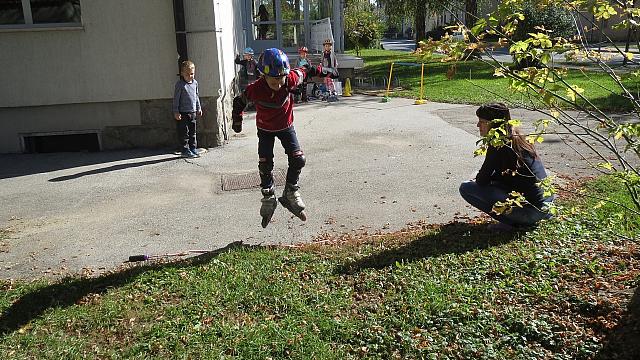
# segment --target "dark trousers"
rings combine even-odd
[[[275,137],[279,139],[288,157],[288,168],[286,182],[292,184],[297,184],[301,171],[301,167],[292,159],[296,156],[302,156],[301,148],[296,135],[295,129],[292,125],[290,128],[275,132],[270,132],[259,129],[257,130],[258,140],[258,153],[260,160],[259,166],[262,188],[270,188],[273,184],[273,178],[272,174],[274,153],[273,152],[275,141]]]
[[[485,186],[478,185],[475,181],[466,181],[461,184],[459,188],[460,194],[469,204],[486,213],[493,218],[501,222],[516,227],[521,226],[529,226],[534,225],[542,219],[548,219],[552,216],[543,209],[539,209],[528,203],[521,207],[513,207],[510,213],[505,213],[498,215],[492,212],[493,206],[496,202],[506,200],[509,196],[509,191],[493,183]],[[545,199],[543,208],[551,204],[554,200],[554,196]]]
[[[181,113],[182,118],[180,121],[176,121],[176,126],[178,138],[179,143],[181,144],[182,150],[197,149],[196,130],[196,113]]]

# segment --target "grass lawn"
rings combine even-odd
[[[492,67],[479,61],[458,62],[454,79],[448,80],[446,75],[451,63],[444,63],[433,61],[425,65],[424,96],[427,100],[435,102],[474,104],[479,104],[499,100],[504,102],[529,103],[521,94],[514,92],[508,88],[509,84],[508,79],[493,77],[494,71]],[[584,95],[602,110],[616,112],[630,110],[629,101],[618,95],[621,91],[616,83],[606,74],[599,72],[589,72],[585,75],[578,70],[570,70],[566,79],[568,83],[585,89]],[[406,62],[413,63],[420,62],[416,56],[403,52],[374,49],[366,49],[361,51],[360,55],[365,61],[364,77],[375,78],[378,85],[382,88],[382,79],[389,77],[390,62]],[[403,90],[393,92],[390,96],[418,98],[420,93],[420,67],[415,67],[400,65],[394,67],[394,74]],[[639,79],[627,79],[623,81],[629,90],[637,92],[640,85]],[[605,89],[613,90],[613,94]],[[392,84],[396,86],[395,80]]]
[[[640,230],[640,218],[623,213],[622,208],[574,199],[566,204],[566,219],[546,222],[536,230],[513,234],[491,234],[477,221],[439,225],[415,224],[394,234],[363,234],[340,237],[324,243],[294,248],[234,247],[224,252],[172,263],[159,263],[122,269],[98,278],[70,278],[60,281],[0,281],[0,354],[3,359],[143,358],[344,359],[436,358],[467,359],[547,359],[585,359],[623,354],[638,355],[640,340],[632,327],[640,325],[640,310],[628,312],[625,307],[630,298],[640,305],[640,293],[635,289],[640,279],[640,252],[637,241]],[[587,192],[629,203],[620,185],[607,178],[586,184]]]

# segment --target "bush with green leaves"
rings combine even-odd
[[[347,48],[355,49],[358,56],[360,48],[368,48],[377,47],[382,36],[383,28],[381,21],[371,10],[371,5],[367,2],[360,2],[356,1],[345,8],[344,26]]]
[[[522,9],[523,19],[518,21],[516,30],[513,36],[513,40],[518,41],[527,39],[530,33],[537,33],[542,28],[550,32],[549,35],[555,37],[569,38],[576,34],[574,22],[570,12],[562,7],[554,5],[546,5],[529,1],[523,3]]]
[[[512,38],[516,41],[525,40],[531,36],[528,34],[544,31],[552,38],[556,37],[569,39],[575,35],[576,31],[573,19],[570,12],[562,7],[551,4],[543,4],[529,1],[523,3],[522,10],[523,19],[518,21],[517,26]],[[516,68],[520,69],[533,66],[536,67],[541,67],[541,63],[532,57],[525,57],[514,61]]]

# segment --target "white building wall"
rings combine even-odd
[[[104,102],[166,98],[172,96],[172,87],[175,80],[177,57],[173,16],[173,5],[171,0],[81,0],[82,29],[0,30],[0,66],[3,70],[3,85],[0,89],[0,107],[14,107],[95,102]]]

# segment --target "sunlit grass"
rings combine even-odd
[[[223,252],[174,263],[159,263],[123,269],[97,278],[71,278],[60,281],[0,282],[0,353],[5,359],[134,358],[212,358],[277,359],[286,358],[349,359],[428,358],[433,354],[453,358],[590,358],[601,352],[612,327],[621,321],[625,297],[638,283],[640,256],[635,243],[618,236],[639,237],[638,216],[626,213],[605,222],[612,208],[594,206],[594,199],[561,204],[568,210],[561,221],[550,221],[529,232],[496,234],[487,231],[485,225],[474,222],[439,225],[416,224],[393,234],[362,234],[338,237],[327,243],[293,248],[233,246]],[[626,202],[630,201],[619,183],[603,177],[585,188],[599,196]]]
[[[424,98],[430,101],[450,103],[479,104],[494,101],[503,101],[519,104],[536,104],[541,107],[541,102],[509,89],[509,79],[494,77],[494,68],[478,60],[455,63],[455,75],[449,80],[447,73],[451,74],[451,63],[440,63],[437,59],[426,63],[424,81]],[[570,84],[585,89],[584,95],[598,108],[605,111],[625,111],[631,109],[630,101],[621,96],[622,90],[610,76],[601,72],[574,69],[569,71],[565,79]],[[360,55],[365,60],[365,68],[362,72],[364,78],[375,79],[381,88],[383,81],[389,77],[390,63],[422,63],[417,56],[404,52],[375,49],[363,49]],[[399,86],[402,90],[394,90],[390,95],[417,99],[420,95],[420,84],[421,66],[394,65],[392,85],[395,89]],[[623,82],[632,93],[637,94],[640,88],[640,80],[631,76]]]

